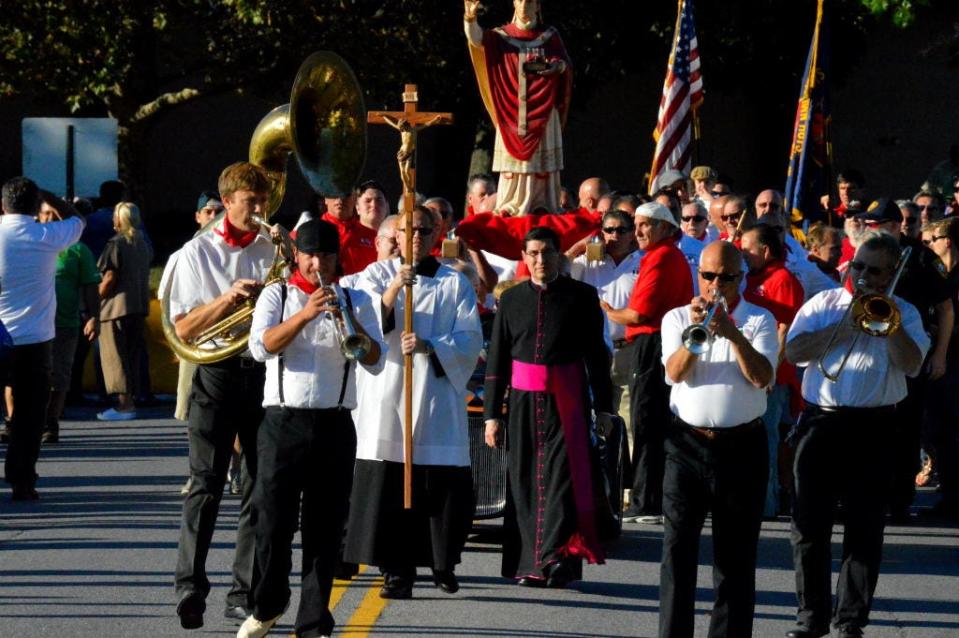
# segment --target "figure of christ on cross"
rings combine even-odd
[[[415,281],[415,270],[413,241],[412,216],[416,190],[415,177],[415,158],[417,134],[421,130],[436,125],[451,125],[454,121],[451,113],[421,112],[417,110],[418,97],[416,84],[406,84],[403,94],[404,110],[400,112],[388,111],[372,111],[368,113],[368,122],[374,124],[387,124],[401,133],[401,144],[397,157],[401,179],[403,183],[403,212],[407,214],[406,223],[410,231],[405,233],[405,255],[409,256],[410,276],[404,287],[406,302],[404,306],[404,333],[413,335],[413,285]],[[413,413],[412,398],[413,376],[413,353],[404,353],[404,394],[405,408],[404,431],[404,508],[412,508],[413,440]]]

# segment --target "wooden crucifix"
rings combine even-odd
[[[415,256],[413,252],[412,211],[414,207],[416,191],[415,168],[415,158],[417,134],[420,130],[436,125],[451,125],[454,121],[451,113],[422,112],[417,110],[418,97],[416,84],[406,84],[403,94],[404,111],[372,111],[368,113],[368,122],[372,124],[386,124],[401,132],[401,145],[397,153],[400,175],[403,185],[402,213],[406,213],[405,252],[407,262],[415,267]],[[404,398],[405,402],[404,437],[404,507],[409,510],[412,506],[413,432],[412,396],[413,376],[413,355],[404,355]],[[409,284],[405,286],[404,317],[404,332],[413,333],[413,287]]]

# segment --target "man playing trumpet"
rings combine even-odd
[[[801,390],[806,406],[794,433],[796,452],[794,464],[796,495],[793,514],[792,539],[798,601],[797,628],[786,632],[788,638],[815,638],[829,633],[830,620],[838,629],[838,637],[862,637],[862,627],[866,625],[879,573],[888,493],[891,479],[891,436],[895,422],[895,405],[907,396],[906,377],[917,376],[930,343],[916,307],[892,294],[899,272],[900,250],[897,240],[885,233],[869,232],[851,261],[844,287],[820,292],[801,307],[787,335],[786,359],[805,369]],[[837,599],[834,607],[830,591],[832,529],[835,506],[840,498],[846,510],[842,562],[837,587]],[[888,307],[888,319],[880,318],[872,324],[887,324],[877,337],[863,330],[855,298],[867,294],[883,295],[875,305]]]
[[[661,571],[659,637],[664,638],[693,638],[698,548],[706,513],[712,512],[713,576],[716,600],[711,613],[709,638],[751,636],[754,609],[756,553],[763,511],[769,462],[765,429],[761,418],[766,410],[766,389],[772,382],[779,349],[776,322],[769,311],[740,299],[739,286],[743,276],[741,253],[731,242],[717,241],[708,245],[701,254],[698,276],[702,296],[693,298],[690,304],[667,312],[662,321],[662,357],[667,382],[671,387],[669,403],[675,422],[667,431],[665,446],[666,457],[663,490],[664,537]]]
[[[264,366],[246,352],[219,362],[199,365],[194,377],[189,412],[190,468],[192,483],[183,505],[175,583],[178,599],[177,612],[183,629],[201,628],[210,585],[205,568],[235,438],[238,434],[244,453],[243,479],[232,587],[226,598],[225,617],[243,621],[251,604],[254,551],[254,536],[251,520],[251,498],[256,470],[256,436],[263,414]],[[225,168],[219,178],[218,187],[226,213],[211,232],[202,233],[184,245],[172,278],[169,295],[170,312],[177,338],[188,342],[233,312],[237,305],[255,295],[271,267],[275,248],[268,231],[259,222],[270,192],[270,183],[263,170],[254,165],[240,161]]]
[[[363,325],[377,326],[370,297],[354,290],[343,294],[341,306],[336,292],[322,284],[335,280],[338,267],[339,236],[336,226],[321,220],[310,220],[297,229],[295,256],[296,270],[288,282],[267,286],[258,298],[248,345],[255,360],[266,362],[267,373],[264,394],[265,417],[259,431],[258,472],[253,497],[256,518],[256,555],[260,576],[253,594],[254,608],[238,633],[238,638],[262,638],[288,606],[291,545],[299,519],[302,539],[302,588],[295,626],[296,635],[305,638],[331,635],[334,623],[329,607],[334,570],[348,508],[356,449],[356,434],[350,411],[356,408],[356,362],[377,373],[381,347]],[[342,350],[347,324],[365,344],[348,358]]]

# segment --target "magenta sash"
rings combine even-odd
[[[574,500],[577,512],[578,531],[573,535],[561,551],[567,555],[585,558],[591,563],[604,563],[604,551],[597,532],[591,474],[591,465],[588,446],[589,434],[583,391],[586,380],[582,362],[550,366],[522,362],[513,360],[511,386],[517,390],[553,394],[563,430],[572,481]]]

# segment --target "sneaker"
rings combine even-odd
[[[663,515],[646,515],[637,517],[634,522],[641,524],[656,525],[662,525],[664,520]]]
[[[114,408],[110,408],[97,414],[97,419],[103,421],[127,421],[136,419],[136,411],[119,411]]]
[[[631,505],[625,509],[622,514],[622,520],[624,523],[628,523],[635,522],[639,518],[644,515],[642,511],[634,505]]]
[[[190,490],[192,486],[193,479],[191,475],[180,489],[180,494],[184,496],[188,495]]]
[[[261,638],[269,633],[270,629],[274,626],[281,616],[279,615],[272,619],[263,621],[257,619],[251,614],[243,623],[237,633],[237,638]]]

